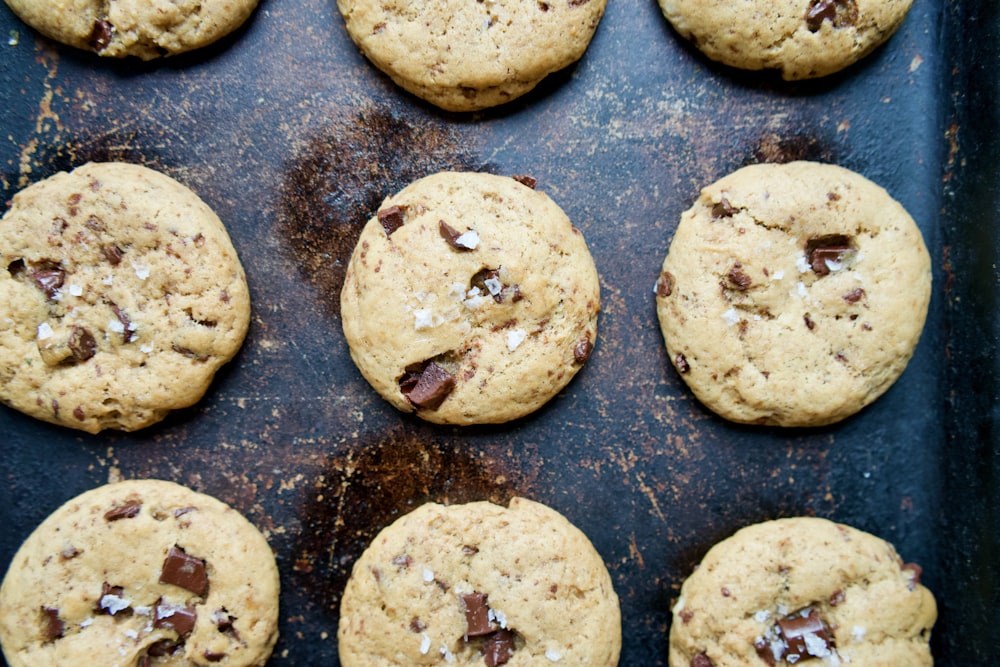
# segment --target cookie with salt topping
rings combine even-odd
[[[99,486],[68,501],[42,522],[17,551],[0,587],[0,642],[10,667],[73,667],[83,664],[150,667],[180,665],[217,665],[221,667],[260,667],[266,663],[278,636],[279,579],[275,559],[265,537],[243,516],[217,499],[168,481],[134,480]]]
[[[934,596],[920,581],[922,570],[918,564],[904,562],[891,544],[871,534],[821,518],[797,517],[764,522],[744,528],[712,547],[684,583],[672,611],[669,656],[669,667],[744,667],[748,665],[850,665],[854,667],[930,667],[933,663],[928,642],[937,614]]]
[[[902,25],[913,0],[770,0],[731,2],[716,0],[658,0],[663,13],[681,36],[688,39],[709,58],[733,67],[751,70],[775,69],[787,80],[799,80],[825,76],[843,69],[863,58],[887,40]]]
[[[507,422],[535,411],[564,388],[588,360],[597,340],[597,322],[600,302],[597,270],[581,233],[549,197],[535,188],[535,180],[476,173],[443,172],[422,178],[386,200],[363,229],[348,266],[341,296],[342,323],[352,358],[368,382],[394,407],[435,423],[460,425]]]
[[[657,314],[670,361],[698,399],[717,414],[736,422],[792,426],[815,426],[833,423],[854,414],[883,394],[905,370],[923,329],[931,292],[931,261],[919,229],[905,209],[882,188],[862,176],[838,166],[809,162],[747,166],[704,188],[694,205],[682,214],[656,285]]]
[[[506,103],[530,91],[549,74],[565,68],[581,58],[589,44],[605,11],[607,0],[533,0],[522,2],[451,0],[416,2],[405,0],[338,0],[337,4],[351,38],[370,61],[400,86],[411,93],[449,111],[472,111]]]
[[[171,410],[191,406],[203,396],[218,369],[238,352],[249,326],[250,300],[243,268],[222,221],[194,192],[168,176],[143,166],[123,163],[88,163],[69,173],[59,173],[18,192],[0,222],[0,401],[38,419],[94,433],[105,429],[136,430],[162,420]]]
[[[619,603],[603,560],[585,535],[558,512],[537,502],[514,497],[507,508],[484,501],[450,506],[426,503],[382,530],[355,563],[341,601],[338,640],[340,662],[346,667],[401,667],[456,664],[484,666],[583,665],[606,667],[617,666],[621,644],[621,620]]]

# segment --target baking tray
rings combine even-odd
[[[506,107],[470,115],[446,114],[399,90],[357,54],[331,0],[265,0],[240,32],[201,52],[154,63],[105,60],[43,40],[0,6],[0,183],[6,200],[25,184],[90,160],[129,160],[162,170],[196,190],[226,221],[248,273],[255,311],[249,336],[239,356],[222,371],[202,402],[145,431],[91,436],[41,423],[0,408],[0,562],[6,564],[35,525],[65,500],[99,484],[121,478],[165,478],[214,495],[245,513],[270,538],[282,573],[281,636],[270,665],[335,665],[339,598],[352,563],[380,528],[426,500],[454,502],[524,495],[550,504],[587,533],[607,562],[623,606],[623,666],[665,666],[671,602],[684,578],[712,544],[752,521],[803,514],[833,518],[890,539],[908,561],[919,562],[941,608],[932,643],[938,666],[1000,664],[997,464],[998,202],[1000,21],[991,0],[916,0],[901,30],[871,57],[843,73],[814,82],[787,84],[773,76],[730,70],[707,60],[672,32],[653,0],[612,0],[585,59]],[[934,290],[926,329],[908,370],[888,393],[852,419],[827,428],[787,430],[729,424],[701,407],[669,366],[656,323],[652,287],[680,214],[696,198],[699,187],[745,164],[798,158],[837,162],[881,184],[912,212],[934,258]],[[415,178],[446,167],[534,175],[584,233],[601,275],[603,305],[597,347],[588,365],[558,397],[536,414],[505,426],[467,428],[438,427],[397,412],[375,395],[351,363],[339,322],[339,294],[347,260],[362,225],[383,197]]]

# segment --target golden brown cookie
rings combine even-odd
[[[442,108],[452,111],[471,111],[505,103],[530,91],[546,76],[568,66],[582,57],[603,15],[607,0],[533,0],[520,2],[451,0],[420,1],[404,0],[337,0],[349,35],[369,60],[404,89]]]
[[[670,637],[669,667],[725,667],[811,665],[863,667],[928,667],[933,664],[928,643],[937,612],[934,596],[920,583],[921,567],[903,562],[891,544],[860,530],[819,518],[800,517],[770,521],[746,527],[712,548],[684,583],[674,608]]]
[[[258,0],[5,0],[15,14],[30,26],[50,38],[73,47],[92,51],[102,56],[113,57],[136,56],[145,60],[182,53],[208,45],[240,27],[252,13]]]
[[[95,433],[107,428],[135,430],[161,420],[172,410],[192,405],[202,397],[219,367],[235,356],[248,330],[250,308],[249,295],[243,269],[221,220],[194,192],[163,174],[141,166],[122,163],[90,163],[68,173],[59,173],[18,193],[0,222],[0,401],[38,419]]]
[[[449,506],[427,503],[383,529],[355,564],[341,602],[338,637],[340,661],[346,667],[402,667],[451,664],[520,667],[547,665],[615,667],[622,643],[619,604],[604,562],[586,537],[554,509],[517,497],[506,508],[486,502]]]
[[[41,523],[16,553],[0,587],[0,641],[10,667],[74,667],[85,664],[126,667],[162,667],[188,665],[231,667],[259,667],[265,664],[277,638],[279,582],[274,556],[262,534],[240,514],[216,499],[167,481],[135,480],[98,487],[67,502]]]
[[[598,275],[582,235],[548,196],[516,179],[488,174],[445,172],[422,178],[386,200],[361,233],[348,267],[341,299],[342,324],[352,357],[364,376],[382,396],[400,410],[413,411],[424,420],[446,424],[501,423],[529,414],[557,395],[587,361],[596,342],[599,305]]]
[[[695,204],[682,215],[657,283],[657,312],[670,360],[697,397],[709,408],[731,421],[789,426],[817,426],[842,420],[881,396],[904,370],[919,339],[927,313],[931,284],[930,259],[920,232],[909,214],[881,188],[858,174],[834,165],[797,162],[747,166],[704,188]]]

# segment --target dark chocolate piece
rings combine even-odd
[[[656,287],[656,293],[658,297],[665,298],[671,296],[674,284],[674,276],[669,272],[665,271],[660,274]]]
[[[855,0],[811,0],[805,18],[808,27],[811,32],[818,32],[825,20],[829,20],[835,28],[839,28],[857,23],[858,10]]]
[[[439,220],[439,232],[449,245],[459,251],[469,251],[474,249],[474,248],[458,242],[458,239],[465,233],[459,232],[443,220]]]
[[[71,358],[70,363],[81,363],[86,361],[95,356],[97,348],[97,344],[92,334],[86,329],[82,327],[73,325],[71,329],[68,344],[71,354]]]
[[[490,294],[497,303],[503,302],[505,286],[501,283],[498,269],[483,268],[471,277],[470,282],[470,287],[478,288],[483,295]]]
[[[690,366],[684,354],[678,353],[674,359],[675,366],[680,373],[688,373],[690,370]]]
[[[911,572],[912,574],[908,587],[912,592],[920,582],[922,574],[922,566],[912,562],[901,565],[901,570],[904,572]]]
[[[183,548],[176,545],[171,547],[163,563],[159,583],[176,585],[204,598],[208,586],[208,579],[205,561],[187,554]]]
[[[32,280],[46,295],[49,299],[53,299],[58,291],[63,285],[65,281],[65,272],[55,264],[46,262],[39,268],[32,271],[30,275]]]
[[[192,606],[180,606],[164,603],[162,599],[155,604],[154,612],[153,627],[173,630],[181,637],[185,637],[193,631],[197,618],[196,609]]]
[[[89,45],[97,52],[104,50],[110,44],[114,29],[113,25],[107,20],[95,20],[93,28],[88,40]]]
[[[226,657],[226,653],[220,653],[212,652],[207,650],[203,652],[203,657],[209,662],[220,662]]]
[[[183,642],[179,642],[171,639],[164,639],[150,645],[147,649],[145,655],[140,663],[140,667],[146,667],[152,664],[148,657],[163,657],[175,654],[182,645],[183,647]]]
[[[488,636],[480,650],[488,667],[495,667],[505,664],[509,661],[514,648],[514,634],[508,630],[500,629]]]
[[[593,350],[593,345],[589,339],[583,338],[577,342],[573,349],[574,362],[581,365],[586,363],[589,359]]]
[[[713,664],[710,658],[703,652],[697,654],[693,656],[690,662],[690,667],[713,667]]]
[[[427,628],[427,625],[417,617],[414,617],[409,624],[409,628],[412,632],[417,633],[421,632]]]
[[[139,514],[143,503],[137,500],[130,499],[123,504],[114,506],[104,514],[105,520],[111,522],[128,518],[133,518]]]
[[[124,311],[112,302],[110,305],[111,309],[118,320],[123,326],[123,330],[122,334],[124,343],[131,343],[135,336],[134,328],[130,319]]]
[[[404,224],[403,212],[399,206],[392,206],[386,209],[378,211],[377,216],[387,236],[390,236]]]
[[[854,247],[850,245],[850,239],[843,235],[828,235],[811,239],[806,244],[806,254],[813,272],[820,276],[826,276],[831,272],[827,262],[842,262],[845,254],[856,251]]]
[[[400,389],[410,402],[416,407],[430,410],[437,409],[455,387],[455,377],[433,361],[429,361],[419,372],[414,383],[414,373],[408,369],[407,373],[400,381]]]
[[[780,633],[786,644],[787,648],[783,656],[786,662],[793,663],[808,657],[823,657],[828,654],[833,647],[833,637],[828,627],[815,609],[809,609],[794,615],[779,619],[777,623]],[[806,641],[807,635],[822,642],[821,646],[815,641]]]
[[[515,175],[511,177],[516,181],[529,188],[535,189],[537,185],[537,179],[529,175]]]
[[[771,643],[762,637],[755,640],[754,645],[757,655],[770,667],[775,667],[776,663],[776,659],[772,650]]]
[[[742,271],[742,264],[737,261],[729,271],[727,276],[730,286],[739,291],[746,291],[751,287],[752,283],[751,277]]]
[[[489,619],[489,610],[486,594],[476,592],[463,596],[467,626],[464,636],[466,640],[470,637],[486,636],[498,630],[498,626]]]
[[[55,608],[41,607],[42,627],[42,634],[45,642],[50,642],[63,637],[64,631],[64,626],[63,622],[59,617],[59,610]]]
[[[102,246],[102,252],[108,262],[114,266],[117,266],[121,261],[123,257],[123,251],[117,246],[113,244]]]
[[[857,303],[865,297],[866,295],[865,291],[861,288],[857,288],[846,294],[844,294],[842,298],[846,301],[851,304]]]
[[[732,217],[734,215],[739,212],[739,209],[733,206],[725,196],[723,196],[718,203],[714,204],[712,208],[712,214],[714,218]]]

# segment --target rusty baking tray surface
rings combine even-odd
[[[423,501],[505,500],[518,493],[552,505],[585,531],[607,561],[623,604],[623,666],[665,666],[670,603],[685,576],[711,545],[746,523],[798,513],[834,518],[892,540],[907,560],[919,562],[941,608],[932,643],[939,666],[1000,664],[998,577],[997,350],[998,109],[1000,21],[990,0],[916,0],[907,21],[886,47],[843,74],[800,85],[727,69],[708,61],[672,33],[653,0],[613,0],[585,59],[508,107],[473,115],[445,114],[400,91],[356,53],[332,2],[265,0],[244,30],[207,50],[160,63],[107,61],[42,40],[0,6],[0,180],[5,200],[25,184],[90,160],[124,159],[160,169],[194,188],[226,221],[248,273],[255,307],[250,335],[238,358],[223,371],[202,403],[140,433],[90,436],[39,423],[6,408],[0,410],[0,562],[6,563],[34,526],[65,499],[110,479],[158,476],[210,493],[238,508],[267,533],[282,571],[281,633],[272,665],[336,665],[337,605],[351,564],[378,529]],[[834,427],[790,431],[729,425],[700,407],[668,365],[655,319],[652,286],[680,213],[695,199],[699,187],[744,164],[794,158],[828,160],[858,171],[887,188],[914,215],[932,251],[935,287],[928,323],[912,363],[897,384],[869,409]],[[590,363],[554,402],[529,418],[495,428],[441,428],[397,413],[374,394],[351,364],[340,328],[337,296],[359,228],[384,196],[416,177],[444,167],[533,174],[584,233],[601,274],[603,303],[598,344]]]

